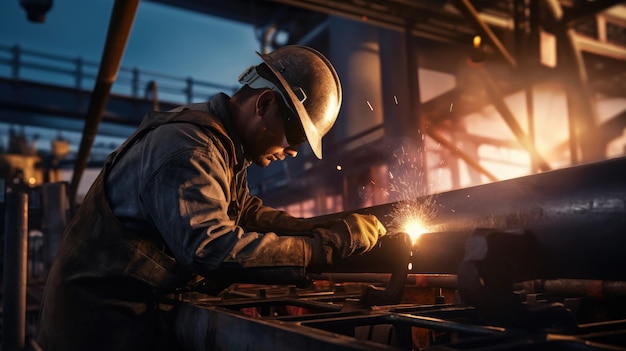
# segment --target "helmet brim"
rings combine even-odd
[[[316,128],[304,105],[295,94],[289,83],[284,78],[280,72],[276,69],[266,57],[267,55],[255,52],[260,56],[271,71],[278,80],[283,90],[289,99],[301,123],[309,144],[313,152],[318,159],[322,159],[322,137]]]

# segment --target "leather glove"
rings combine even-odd
[[[322,228],[316,228],[314,231],[314,238],[318,243],[317,248],[313,248],[312,258],[311,262],[314,266],[318,264],[325,265],[331,265],[334,259],[338,259],[345,258],[351,255],[364,253],[372,249],[378,241],[378,239],[386,234],[386,229],[376,216],[353,213],[344,219],[339,221],[328,229]]]

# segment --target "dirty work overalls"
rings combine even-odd
[[[66,229],[55,261],[49,273],[41,310],[37,341],[44,351],[143,350],[168,350],[177,349],[167,324],[172,317],[171,305],[161,303],[163,296],[185,286],[193,277],[193,273],[183,268],[169,255],[161,238],[157,233],[136,233],[126,230],[111,211],[106,196],[104,182],[117,156],[121,155],[137,140],[150,130],[164,123],[183,122],[198,124],[210,129],[213,134],[220,138],[228,138],[222,126],[206,114],[186,111],[182,113],[153,112],[146,117],[137,131],[115,152],[108,157],[103,169],[92,186],[74,217]],[[223,145],[232,145],[229,141]]]

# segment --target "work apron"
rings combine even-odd
[[[183,113],[152,112],[146,122],[115,152],[109,156],[102,171],[93,184],[73,219],[65,230],[60,248],[49,274],[42,303],[37,341],[44,351],[127,350],[176,350],[177,346],[170,323],[176,311],[176,302],[167,298],[180,289],[184,289],[194,278],[193,273],[179,265],[168,253],[160,236],[154,233],[145,234],[132,232],[125,228],[113,214],[107,201],[104,183],[107,174],[115,159],[143,135],[153,128],[164,123],[177,122],[202,122],[205,126],[212,121],[207,115],[188,111]],[[215,121],[213,127],[226,134]]]

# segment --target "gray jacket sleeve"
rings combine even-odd
[[[209,140],[206,144],[202,141],[198,147],[188,148],[181,148],[167,159],[163,160],[141,186],[141,202],[142,210],[151,220],[178,261],[203,276],[208,277],[219,274],[222,269],[245,269],[279,267],[298,267],[302,269],[310,264],[312,253],[319,245],[313,237],[299,236],[279,236],[270,231],[265,232],[245,230],[229,218],[228,207],[234,196],[231,185],[232,179],[227,155],[218,143]]]
[[[329,228],[338,222],[339,218],[335,219],[324,217],[301,218],[295,217],[284,211],[279,210],[264,205],[261,199],[255,196],[248,196],[246,203],[242,210],[242,224],[247,230],[251,230],[263,232],[272,231],[279,235],[294,235],[311,236],[315,229],[320,228]]]

